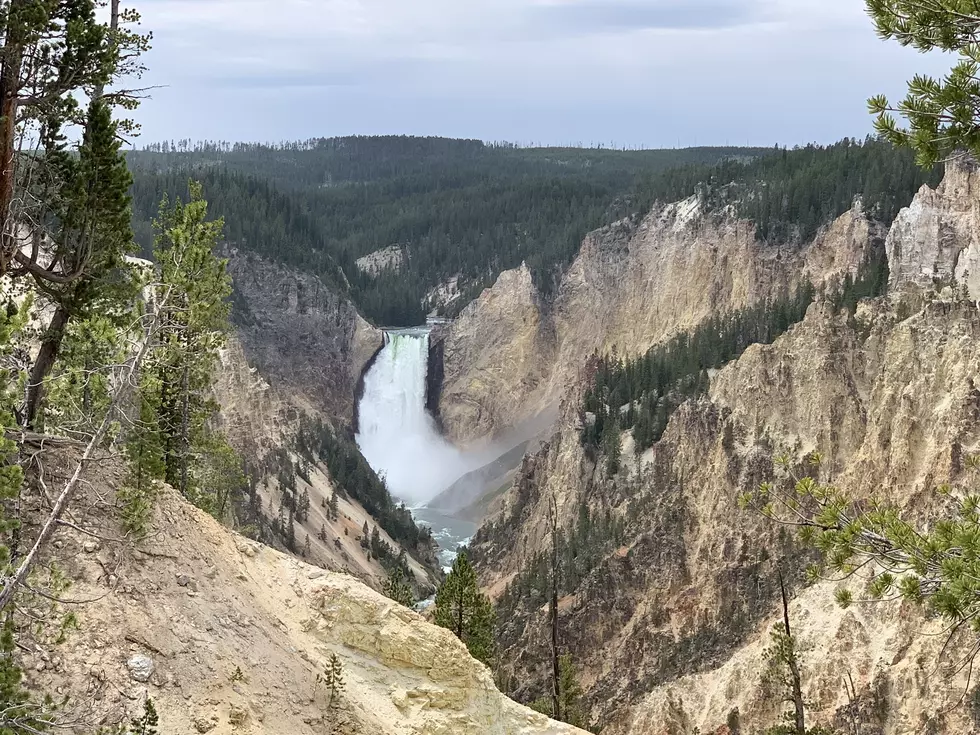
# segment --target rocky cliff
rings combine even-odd
[[[755,346],[711,377],[709,395],[687,402],[673,415],[661,442],[637,456],[630,435],[623,435],[623,468],[614,476],[580,445],[575,383],[567,394],[556,436],[539,452],[526,458],[513,488],[473,542],[484,583],[501,598],[503,659],[517,696],[531,698],[543,692],[548,645],[544,598],[532,562],[549,546],[548,505],[555,502],[564,527],[585,541],[560,606],[564,643],[573,655],[597,724],[607,733],[684,733],[761,729],[779,719],[781,705],[761,693],[762,651],[779,613],[777,572],[790,579],[795,598],[790,609],[804,650],[804,675],[813,721],[863,733],[968,732],[975,726],[961,697],[968,682],[951,664],[962,640],[938,657],[945,639],[920,610],[886,602],[842,612],[833,604],[833,583],[804,588],[801,573],[808,556],[787,533],[737,506],[736,496],[773,477],[772,457],[783,450],[800,459],[813,449],[824,453],[823,477],[858,497],[882,496],[925,524],[944,511],[944,500],[933,491],[937,483],[963,480],[963,457],[980,451],[980,341],[980,311],[963,297],[972,289],[965,264],[974,250],[978,176],[970,164],[952,166],[941,188],[921,191],[887,234],[893,296],[863,303],[853,317],[818,302],[803,322],[769,346]],[[673,241],[667,233],[689,229],[677,206],[651,214],[640,227],[595,234],[562,286],[555,312],[580,315],[556,329],[559,355],[565,343],[577,345],[566,357],[612,346],[630,354],[718,309],[762,298],[795,268],[818,282],[852,269],[880,236],[856,208],[833,224],[817,241],[795,252],[766,252],[731,229],[723,239],[717,223]],[[597,306],[593,320],[575,308],[573,282],[585,293],[600,277],[584,263],[587,256],[599,273],[617,273],[588,296]],[[676,241],[673,257],[646,271],[630,247],[646,242],[651,259]],[[638,288],[643,279],[656,284],[656,272],[671,273],[666,298]],[[940,294],[930,273],[965,277]],[[621,299],[614,284],[621,282],[632,295]]]
[[[126,537],[105,505],[111,506],[125,468],[103,461],[87,477],[86,489],[73,503],[73,525],[57,531],[49,559],[72,586],[74,622],[60,637],[24,636],[31,644],[18,654],[32,689],[65,698],[56,715],[60,730],[87,735],[106,725],[128,722],[151,697],[160,715],[160,731],[176,735],[207,733],[382,735],[570,735],[579,732],[521,707],[496,691],[489,670],[471,658],[455,636],[374,592],[350,576],[329,573],[234,534],[166,488],[161,495],[148,540],[137,543]],[[343,693],[333,703],[319,678],[332,655],[339,657],[344,683]],[[70,463],[59,463],[48,452],[44,457],[50,481],[58,481]],[[42,610],[51,625],[58,626],[57,609]],[[44,514],[43,501],[33,495],[24,497],[25,508],[35,502]]]
[[[909,207],[900,214],[892,227],[887,243],[890,267],[890,286],[894,289],[941,287],[957,283],[965,294],[975,299],[980,298],[980,183],[976,161],[962,156],[948,164],[945,178],[936,191],[924,186]]]
[[[587,357],[594,352],[636,355],[679,331],[693,327],[712,314],[743,307],[792,290],[805,277],[819,287],[856,271],[873,247],[880,247],[884,234],[868,220],[858,203],[806,245],[762,246],[756,240],[754,227],[728,210],[709,212],[697,196],[682,202],[657,206],[641,220],[624,220],[590,234],[562,280],[555,298],[547,302],[538,295],[527,267],[503,273],[494,286],[466,308],[452,326],[445,343],[445,378],[440,407],[447,434],[460,443],[472,442],[486,436],[496,436],[547,410],[554,410],[570,383],[575,383]]]
[[[254,507],[264,515],[264,521],[255,519],[252,531],[267,541],[282,544],[269,529],[285,494],[310,497],[309,517],[296,523],[295,548],[305,559],[324,568],[351,573],[379,588],[386,577],[385,569],[359,544],[364,522],[372,528],[379,523],[361,504],[337,487],[323,463],[310,463],[296,452],[295,437],[302,419],[321,420],[342,437],[347,437],[352,422],[358,381],[366,365],[382,343],[382,333],[365,321],[347,299],[328,288],[318,279],[234,250],[226,252],[233,281],[233,321],[235,329],[222,352],[215,393],[220,405],[219,425],[256,476]],[[423,590],[427,588],[434,559],[431,550],[408,549],[410,564]],[[327,504],[338,489],[339,519],[330,521]],[[283,472],[295,482],[295,490],[282,488]],[[400,545],[381,527],[381,537],[395,549]]]
[[[237,338],[247,363],[280,391],[309,406],[317,413],[349,426],[352,420],[357,382],[367,362],[382,345],[382,333],[363,319],[347,298],[324,284],[317,277],[267,262],[253,255],[230,249],[228,253],[228,269],[233,281],[233,319]]]

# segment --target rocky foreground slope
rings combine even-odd
[[[496,691],[489,670],[471,658],[456,637],[366,587],[351,576],[329,573],[234,534],[167,489],[162,493],[149,538],[137,543],[124,539],[110,512],[123,470],[103,461],[89,477],[86,494],[74,503],[73,528],[63,527],[54,538],[51,559],[72,584],[65,596],[85,603],[70,606],[78,624],[69,627],[63,642],[40,636],[24,637],[29,649],[21,658],[31,688],[68,698],[58,715],[64,731],[89,735],[105,724],[128,721],[150,696],[160,714],[160,732],[176,735],[244,733],[278,735],[334,734],[391,735],[569,735],[579,731],[521,707]],[[317,676],[334,653],[343,665],[344,693],[332,708]],[[56,482],[61,473],[54,458],[45,456],[49,482]],[[45,617],[56,627],[57,615],[48,609]]]
[[[539,452],[526,458],[513,488],[473,543],[486,587],[502,598],[504,672],[518,696],[532,699],[545,689],[549,634],[540,583],[528,570],[535,558],[549,548],[548,507],[554,501],[565,529],[579,528],[588,517],[587,569],[580,569],[560,601],[562,640],[574,659],[596,724],[607,734],[755,731],[778,721],[782,707],[760,685],[770,630],[779,618],[778,573],[791,580],[791,614],[804,650],[804,682],[813,722],[849,732],[895,734],[975,731],[980,725],[965,670],[958,668],[966,641],[953,639],[944,655],[942,628],[914,607],[891,602],[840,610],[833,602],[834,582],[805,588],[801,572],[811,558],[785,530],[737,506],[737,495],[773,478],[773,456],[784,451],[801,461],[812,450],[824,453],[822,476],[858,497],[881,496],[924,524],[944,513],[948,502],[933,489],[948,480],[964,488],[975,482],[964,469],[964,457],[980,452],[980,313],[967,264],[977,257],[979,175],[972,164],[959,162],[936,191],[924,188],[887,234],[892,295],[862,304],[853,318],[821,302],[812,306],[803,322],[769,346],[755,346],[711,377],[709,395],[686,403],[673,416],[661,442],[638,456],[627,433],[623,435],[623,469],[610,478],[602,460],[582,448],[576,381],[570,381],[556,436]],[[714,234],[702,240],[691,234],[690,253],[680,248],[661,268],[697,288],[659,302],[655,295],[632,297],[614,329],[595,324],[578,335],[611,333],[622,351],[638,352],[672,330],[694,323],[720,304],[737,304],[752,292],[726,281],[721,291],[700,278],[697,262],[722,252]],[[863,244],[881,236],[854,211],[837,221],[795,264],[815,280],[859,263]],[[739,273],[759,274],[764,253],[726,262]],[[619,299],[610,280],[607,291],[592,294],[602,319]],[[651,243],[650,253],[662,250],[663,238]],[[620,257],[633,251],[626,236]],[[516,580],[518,594],[502,594]]]

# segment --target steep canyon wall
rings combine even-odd
[[[609,515],[622,525],[614,543],[606,542],[595,563],[560,603],[563,640],[576,662],[596,721],[606,734],[725,732],[735,709],[744,732],[778,721],[781,705],[764,696],[760,684],[769,632],[779,616],[777,573],[785,574],[794,593],[791,611],[803,648],[812,720],[849,728],[857,721],[861,733],[968,732],[974,727],[969,709],[959,701],[967,682],[940,654],[941,628],[913,607],[884,602],[843,611],[833,603],[834,582],[804,587],[801,571],[809,558],[788,533],[737,506],[737,496],[773,476],[773,455],[787,450],[795,458],[817,449],[825,455],[821,476],[858,497],[882,496],[924,524],[947,510],[936,484],[965,481],[962,457],[980,451],[980,318],[971,268],[975,258],[980,174],[966,161],[953,164],[938,190],[922,189],[887,234],[892,294],[860,305],[853,317],[817,302],[801,323],[770,346],[755,345],[712,377],[708,396],[685,403],[673,416],[661,442],[637,456],[630,435],[623,435],[623,468],[613,477],[579,442],[576,366],[594,349],[634,354],[713,313],[765,298],[805,276],[819,284],[853,271],[886,234],[854,207],[808,246],[773,250],[755,243],[751,229],[726,217],[714,223],[683,215],[690,202],[657,210],[637,226],[622,223],[590,236],[547,317],[533,315],[530,298],[487,293],[458,323],[457,344],[474,344],[481,302],[513,303],[522,325],[545,319],[553,336],[538,352],[528,345],[517,354],[547,357],[548,375],[539,377],[523,405],[564,400],[554,438],[537,453],[526,457],[513,487],[473,543],[485,585],[497,596],[548,544],[548,505],[554,502],[567,529],[586,508],[593,518]],[[530,698],[543,692],[548,642],[544,602],[533,591],[505,603],[502,656],[515,693]],[[484,364],[478,386],[498,385],[469,398],[482,409],[446,423],[464,438],[513,420],[510,406],[496,400],[510,368],[522,379],[531,367]]]

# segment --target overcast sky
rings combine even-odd
[[[155,34],[145,83],[159,86],[137,114],[144,131],[136,145],[165,139],[288,140],[331,135],[405,133],[553,144],[609,144],[654,147],[824,142],[871,132],[865,99],[876,92],[901,97],[907,79],[916,72],[941,73],[950,65],[941,57],[926,57],[877,38],[860,0],[139,0],[145,28]]]

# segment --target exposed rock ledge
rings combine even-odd
[[[73,582],[72,597],[97,600],[77,608],[80,628],[49,651],[28,656],[25,665],[34,686],[71,695],[69,710],[84,718],[86,734],[92,723],[116,722],[134,715],[146,696],[152,697],[160,714],[162,733],[187,735],[199,732],[308,735],[324,733],[379,735],[572,735],[582,731],[551,721],[499,694],[488,669],[471,658],[462,644],[448,631],[431,624],[346,575],[328,573],[234,534],[169,491],[162,496],[153,534],[141,552],[118,543],[97,543],[69,528],[60,531],[56,540],[58,563]],[[332,713],[315,678],[333,653],[341,659],[346,685],[341,706]],[[111,538],[120,536],[92,496],[75,509],[80,523]],[[122,474],[117,470],[114,477],[93,478],[103,494]]]

